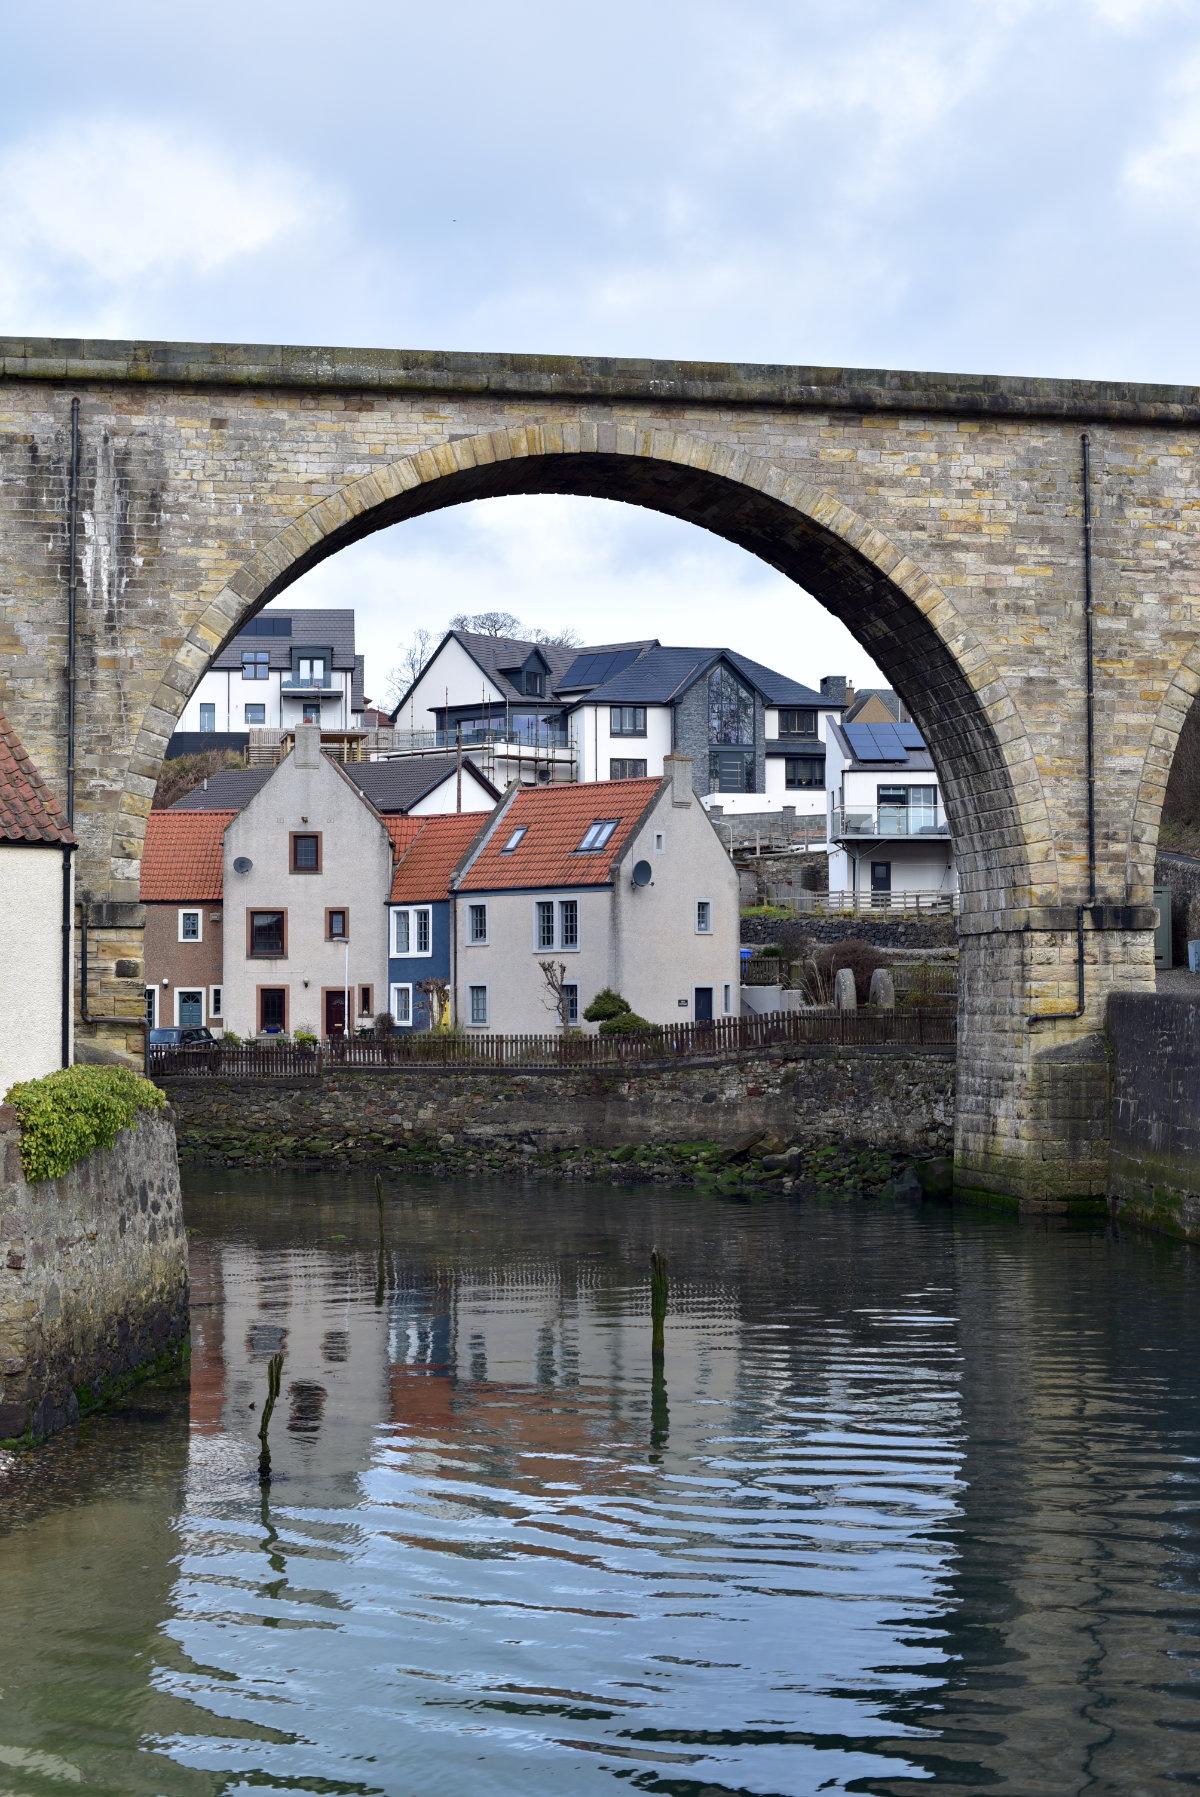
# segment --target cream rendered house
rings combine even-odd
[[[667,756],[661,777],[514,789],[452,880],[456,1018],[464,1028],[507,1034],[552,1032],[560,1026],[539,963],[565,966],[571,1019],[583,1025],[583,1012],[601,988],[614,988],[648,1021],[665,1024],[710,1020],[740,1012],[739,891],[735,868],[693,788],[691,763],[685,757]]]
[[[73,854],[76,842],[54,798],[4,716],[0,712],[0,1101],[15,1082],[43,1076],[73,1059]]]
[[[224,1025],[242,1036],[308,1029],[320,1037],[348,1032],[386,1007],[387,952],[385,910],[392,882],[393,846],[387,823],[336,763],[321,753],[319,727],[299,727],[294,749],[226,827],[224,838]]]

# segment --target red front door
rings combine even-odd
[[[325,1033],[327,1037],[345,1035],[346,1016],[345,1007],[345,992],[339,989],[325,992]]]

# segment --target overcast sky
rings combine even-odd
[[[8,332],[606,354],[1195,382],[1200,261],[1200,0],[606,0],[603,5],[462,0],[451,6],[207,0],[204,5],[66,1],[6,10],[0,89],[0,329]],[[867,677],[871,665],[844,630],[780,576],[695,528],[604,502],[528,498],[485,502],[393,528],[336,557],[292,588],[287,602],[354,604],[375,692],[415,622],[438,626],[454,610],[502,606],[541,626],[571,622],[587,640],[653,633],[670,642],[728,642],[811,682],[827,671]]]

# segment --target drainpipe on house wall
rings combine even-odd
[[[65,1068],[71,1064],[72,996],[72,930],[73,922],[72,867],[72,846],[64,845],[62,851],[62,893],[61,898],[62,926],[61,1011],[61,1065]]]

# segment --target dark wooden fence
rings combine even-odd
[[[570,1034],[509,1035],[426,1032],[372,1039],[330,1040],[311,1050],[282,1042],[259,1042],[231,1048],[219,1044],[151,1050],[149,1062],[150,1077],[216,1077],[251,1081],[320,1076],[331,1069],[421,1066],[466,1066],[512,1068],[612,1067],[735,1056],[787,1045],[947,1047],[955,1043],[955,1011],[948,1006],[886,1010],[817,1008],[667,1026],[631,1035]]]

